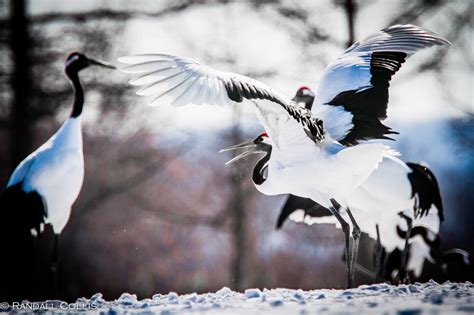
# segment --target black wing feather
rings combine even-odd
[[[304,198],[292,195],[289,195],[285,203],[280,212],[279,216],[277,220],[276,228],[280,229],[286,220],[294,211],[298,210],[302,210],[305,212],[305,216],[307,215],[313,217],[321,217],[330,216],[331,212],[327,209],[319,204],[308,198]]]
[[[339,106],[343,106],[346,111],[350,112],[353,116],[353,127],[349,133],[340,142],[345,145],[356,145],[360,140],[377,139],[392,139],[386,136],[390,134],[398,134],[380,122],[387,117],[387,108],[389,97],[389,87],[391,78],[400,68],[407,58],[407,54],[400,52],[373,52],[371,56],[370,67],[371,78],[370,87],[361,89],[344,91],[335,96],[327,105]]]
[[[237,80],[232,79],[225,82],[224,86],[228,96],[231,100],[239,103],[243,101],[244,98],[249,100],[262,99],[271,101],[280,105],[287,111],[290,116],[303,125],[308,136],[316,143],[321,142],[324,138],[324,132],[323,121],[312,116],[310,109],[298,107],[297,105],[287,104],[276,96],[270,93],[266,90]]]

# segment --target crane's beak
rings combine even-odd
[[[257,147],[257,144],[256,144],[253,139],[252,141],[245,142],[240,144],[227,147],[220,150],[219,153],[236,150],[248,148],[253,148]]]
[[[105,62],[90,58],[87,58],[89,62],[91,65],[95,65],[111,69],[116,69],[116,67],[111,64]]]
[[[236,150],[244,149],[248,149],[248,150],[238,155],[225,163],[225,165],[229,165],[249,155],[259,153],[265,153],[265,151],[261,150],[259,145],[254,142],[254,140],[240,144],[228,147],[220,150],[219,153]]]

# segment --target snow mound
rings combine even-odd
[[[156,294],[150,299],[138,300],[135,294],[123,293],[118,299],[111,301],[105,301],[100,293],[93,295],[90,299],[82,298],[78,299],[75,304],[87,306],[87,314],[112,314],[129,313],[134,314],[141,313],[167,315],[194,314],[219,314],[223,315],[234,314],[296,314],[300,315],[307,314],[435,314],[467,314],[474,313],[474,286],[471,282],[461,283],[455,283],[447,282],[442,285],[430,280],[430,282],[396,286],[385,284],[364,285],[357,288],[344,290],[328,289],[304,291],[278,288],[269,290],[248,289],[243,293],[236,292],[225,287],[214,293],[198,294],[194,293],[182,295],[172,292],[168,294]],[[51,313],[64,313],[64,309],[54,309]]]

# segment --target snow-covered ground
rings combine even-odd
[[[469,282],[463,283],[452,283],[448,282],[441,284],[432,281],[427,283],[419,284],[394,286],[386,284],[366,285],[351,290],[314,290],[310,291],[283,289],[273,289],[269,290],[249,289],[242,293],[236,292],[225,287],[214,293],[179,295],[173,292],[166,294],[156,294],[151,299],[137,300],[135,295],[125,293],[114,301],[105,301],[100,293],[96,294],[89,299],[81,298],[74,303],[70,304],[58,301],[47,301],[42,304],[30,305],[30,307],[43,307],[54,313],[69,313],[80,310],[92,314],[118,314],[122,313],[143,314],[159,314],[163,315],[186,314],[298,314],[302,315],[311,314],[388,314],[407,315],[430,314],[474,314],[474,284]],[[24,312],[28,311],[28,305],[23,304]],[[16,310],[22,312],[17,305]]]

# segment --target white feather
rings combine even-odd
[[[363,40],[354,44],[345,51],[343,55],[344,56],[351,54],[370,52],[393,51],[406,53],[411,55],[422,49],[431,47],[435,45],[450,45],[450,42],[444,39],[437,34],[417,26],[413,25],[394,25],[369,36]]]
[[[345,137],[353,127],[352,118],[353,120],[353,115],[349,112],[345,110],[342,106],[337,106],[322,105],[314,107],[313,112],[314,116],[319,118],[323,120],[325,128],[330,136],[334,139],[341,139]]]
[[[47,211],[46,223],[51,223],[55,233],[59,234],[65,226],[68,220],[72,205],[77,198],[81,188],[84,176],[84,165],[82,147],[81,118],[69,118],[58,131],[46,142],[42,146],[32,153],[22,162],[19,165],[13,173],[8,183],[7,188],[22,181],[22,188],[26,192],[36,191],[43,199],[45,203]]]

